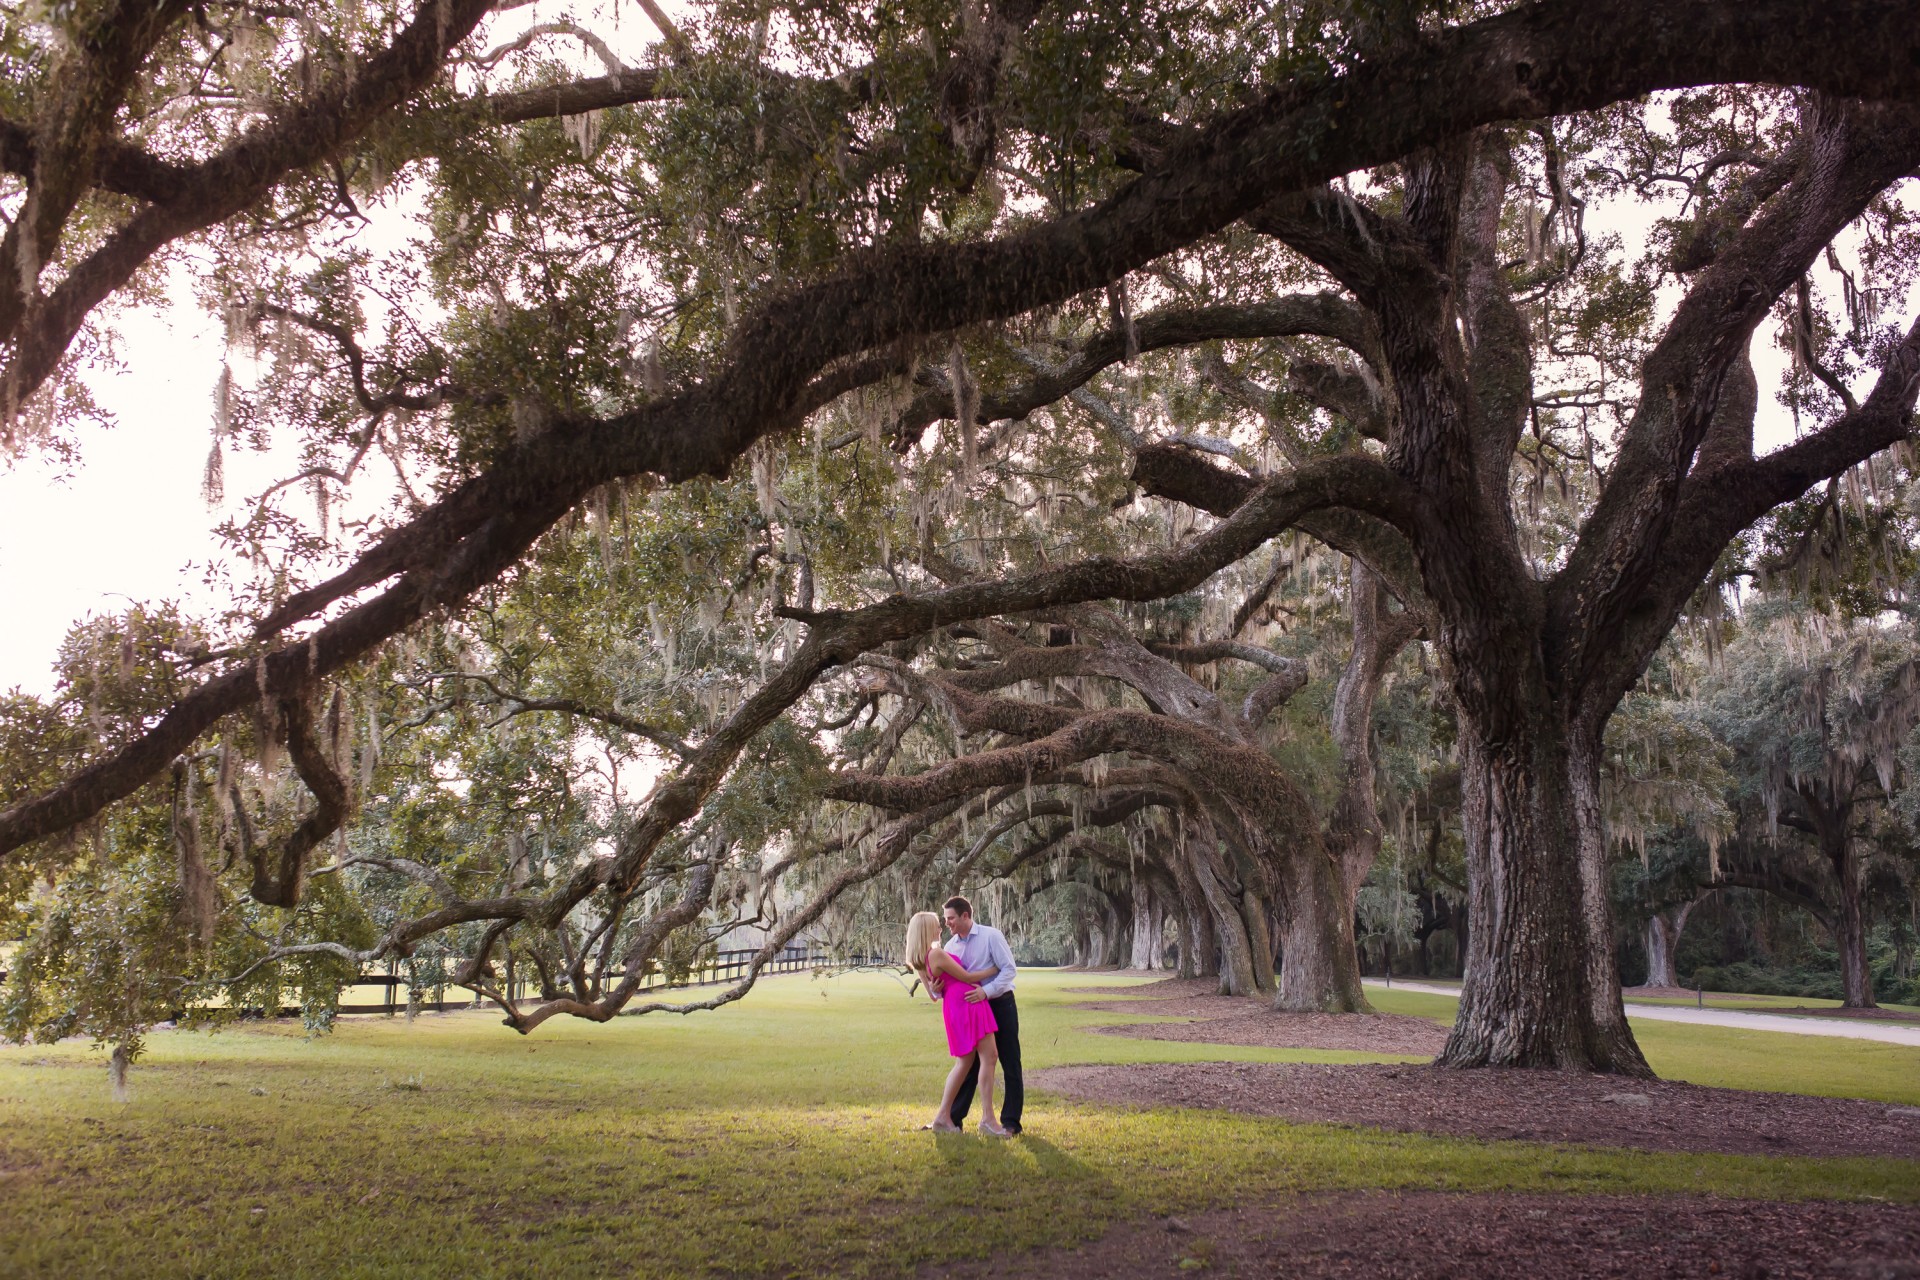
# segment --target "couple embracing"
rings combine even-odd
[[[1020,1134],[1023,1097],[1017,1011],[1013,990],[1016,968],[1008,945],[1000,930],[974,922],[970,901],[957,895],[944,903],[943,916],[950,938],[941,946],[941,919],[929,911],[917,913],[908,924],[904,960],[924,982],[930,998],[941,1004],[950,1055],[955,1059],[935,1119],[923,1128],[941,1132],[959,1132],[963,1127],[977,1089],[982,1097],[981,1133],[997,1138]],[[1004,1075],[1004,1101],[996,1117],[994,1104],[996,1070]]]

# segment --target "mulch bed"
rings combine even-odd
[[[1089,1028],[1101,1034],[1167,1041],[1198,1042],[1274,1048],[1346,1050],[1386,1054],[1431,1055],[1438,1053],[1448,1036],[1445,1029],[1428,1019],[1392,1014],[1342,1015],[1275,1012],[1264,998],[1221,996],[1216,979],[1168,979],[1146,985],[1066,988],[1071,993],[1112,997],[1078,1004],[1078,1008],[1111,1013],[1189,1019],[1183,1023],[1159,1023]]]
[[[1444,1071],[1428,1066],[1211,1063],[1060,1067],[1028,1073],[1029,1086],[1076,1098],[1112,1104],[1223,1109],[1292,1120],[1466,1137],[1670,1151],[1797,1156],[1887,1156],[1920,1159],[1920,1109],[1866,1101],[1712,1088],[1669,1081],[1633,1081],[1612,1077],[1515,1070]]]
[[[1066,993],[1134,999],[1177,996],[1219,995],[1219,982],[1217,978],[1198,978],[1192,979],[1166,978],[1151,983],[1120,985],[1095,985],[1061,988]]]
[[[1195,1021],[1098,1027],[1091,1029],[1101,1034],[1166,1041],[1199,1042],[1275,1048],[1348,1050],[1378,1053],[1433,1056],[1444,1046],[1448,1032],[1429,1020],[1405,1015],[1289,1013],[1275,1012],[1266,1001],[1216,996],[1091,1002],[1078,1007],[1114,1013],[1184,1017]]]
[[[1324,1277],[1385,1277],[1397,1280],[1461,1278],[1728,1277],[1740,1280],[1847,1277],[1857,1280],[1920,1280],[1920,1208],[1826,1203],[1783,1203],[1691,1198],[1368,1192],[1294,1197],[1274,1203],[1130,1223],[1079,1249],[1052,1249],[921,1271],[924,1277],[1045,1276],[1065,1280],[1194,1274],[1319,1280]]]
[[[1162,1275],[1433,1278],[1446,1277],[1841,1277],[1920,1280],[1920,1207],[1503,1193],[1363,1192],[1290,1197],[1279,1202],[1126,1224],[1081,1249],[1053,1249],[922,1271],[926,1277],[1043,1276],[1071,1280]],[[1407,1132],[1652,1150],[1802,1156],[1920,1156],[1920,1109],[1864,1101],[1717,1089],[1677,1083],[1520,1071],[1444,1072],[1428,1066],[1201,1063],[1057,1068],[1029,1073],[1036,1089],[1119,1105],[1198,1107]],[[1068,989],[1106,999],[1080,1006],[1108,1012],[1188,1018],[1187,1022],[1096,1029],[1107,1034],[1221,1043],[1436,1053],[1447,1031],[1428,1020],[1393,1015],[1278,1015],[1260,1002],[1219,997],[1216,980],[1167,980],[1150,984]]]

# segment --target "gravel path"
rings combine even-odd
[[[1799,1015],[1779,1015],[1634,1003],[1629,1001],[1631,1018],[1806,1035],[1815,1035],[1867,1040],[1920,1047],[1920,1027],[1861,1020],[1847,1020]],[[1410,991],[1459,998],[1458,989],[1416,982],[1395,981],[1391,989]],[[1366,985],[1385,987],[1382,983],[1369,979]]]

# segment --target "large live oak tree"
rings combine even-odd
[[[1462,730],[1463,807],[1472,880],[1472,930],[1461,1016],[1442,1060],[1647,1071],[1626,1023],[1613,958],[1600,778],[1604,727],[1734,535],[1779,503],[1906,436],[1920,379],[1920,326],[1889,352],[1873,394],[1833,424],[1764,459],[1753,458],[1754,391],[1747,346],[1769,307],[1867,203],[1920,164],[1920,120],[1911,109],[1816,99],[1804,113],[1794,174],[1698,275],[1642,369],[1639,399],[1594,507],[1557,570],[1542,575],[1529,565],[1514,518],[1510,472],[1532,399],[1527,325],[1496,268],[1494,234],[1508,162],[1492,135],[1409,159],[1404,214],[1387,218],[1332,193],[1287,199],[1259,212],[1251,222],[1323,263],[1377,316],[1397,407],[1383,464],[1419,496],[1389,518],[1409,540],[1432,608]],[[1155,471],[1151,458],[1143,479],[1156,490],[1230,509],[1221,480],[1177,465]]]
[[[1431,627],[1460,717],[1473,905],[1469,983],[1446,1061],[1642,1071],[1612,974],[1597,782],[1600,737],[1610,715],[1731,538],[1771,508],[1905,436],[1920,375],[1920,331],[1886,350],[1873,394],[1820,430],[1763,459],[1751,456],[1752,390],[1743,357],[1755,328],[1841,229],[1920,162],[1920,42],[1906,5],[1858,0],[1837,4],[1545,3],[1429,28],[1355,25],[1351,40],[1209,120],[1143,119],[1116,156],[1140,171],[1101,199],[1036,217],[995,238],[924,241],[914,234],[837,257],[746,309],[698,370],[612,409],[584,402],[546,413],[485,452],[472,473],[329,580],[297,592],[257,621],[256,650],[184,693],[120,747],[0,815],[0,857],[84,823],[155,778],[225,718],[257,707],[322,805],[289,843],[290,865],[255,876],[269,898],[296,899],[301,860],[339,819],[331,763],[308,739],[317,687],[422,620],[508,573],[554,525],[609,481],[724,476],[750,449],[861,387],[919,372],[933,338],[1065,303],[1242,223],[1319,265],[1366,312],[1367,324],[1234,317],[1117,325],[1120,351],[1263,331],[1328,333],[1344,324],[1387,388],[1383,451],[1310,458],[1267,480],[1194,468],[1191,458],[1143,449],[1142,483],[1220,513],[1222,523],[1166,553],[1083,562],[841,610],[794,609],[807,638],[721,727],[689,752],[613,849],[544,894],[447,901],[354,955],[388,953],[459,922],[556,922],[595,893],[632,896],[646,885],[650,861],[699,810],[751,742],[833,668],[955,622],[1110,599],[1149,600],[1189,589],[1291,527],[1304,527],[1356,557]],[[1778,158],[1779,180],[1722,228],[1642,372],[1640,394],[1593,508],[1561,563],[1537,572],[1515,521],[1511,467],[1532,404],[1528,324],[1496,255],[1510,162],[1501,125],[1600,108],[1659,89],[1714,83],[1791,84],[1811,91],[1794,150]],[[384,47],[201,159],[165,162],[112,131],[116,108],[188,11],[142,8],[137,23],[103,12],[73,40],[74,93],[42,93],[33,122],[9,125],[0,152],[27,187],[8,245],[32,270],[0,314],[12,395],[27,397],[50,376],[90,313],[166,245],[257,209],[285,184],[402,116],[489,6],[425,5]],[[1001,63],[1047,10],[1011,4],[990,9],[937,78],[949,186],[970,190],[992,148]],[[523,1030],[558,1012],[608,1018],[629,1003],[660,937],[701,910],[711,872],[693,874],[683,899],[629,939],[626,966],[513,1019]],[[797,935],[840,888],[878,875],[945,814],[898,826],[783,926],[777,942]],[[134,200],[134,210],[92,244],[69,248],[50,293],[35,283],[77,209],[103,192]],[[1102,363],[1091,347],[1082,364],[980,402],[1009,415],[1069,393]],[[1399,208],[1375,207],[1323,184],[1384,164],[1399,166]],[[657,98],[670,80],[614,72],[606,101]],[[497,115],[446,108],[457,129],[538,113],[518,100]],[[430,409],[460,390],[444,384],[415,401]],[[860,100],[860,74],[838,87]]]
[[[1878,861],[1871,837],[1903,790],[1900,751],[1920,717],[1913,644],[1905,638],[1860,622],[1822,634],[1820,624],[1790,613],[1741,635],[1701,693],[1704,718],[1733,749],[1742,823],[1701,881],[1702,889],[1726,886],[1760,889],[1807,911],[1833,935],[1844,1005],[1868,1009],[1875,1004],[1868,950],[1867,870]]]

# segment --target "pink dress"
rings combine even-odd
[[[977,986],[951,976],[942,976],[941,981],[941,1002],[950,1055],[954,1057],[965,1057],[973,1052],[981,1039],[997,1031],[997,1023],[987,1001],[969,1002],[964,997]],[[931,953],[928,962],[928,973],[933,973]]]

